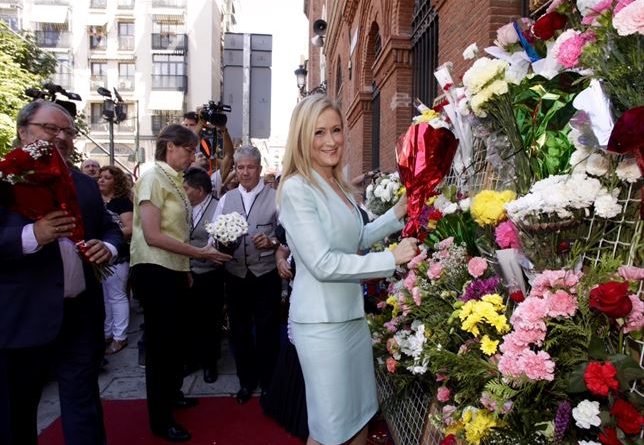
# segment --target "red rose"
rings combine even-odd
[[[644,419],[633,405],[626,401],[618,398],[613,405],[610,412],[617,420],[617,425],[625,434],[630,435],[639,434],[642,426],[644,423]]]
[[[617,438],[617,434],[615,428],[610,427],[606,427],[599,435],[599,439],[602,444],[607,445],[623,445],[623,443]]]
[[[566,16],[556,12],[551,12],[540,17],[532,26],[532,33],[538,38],[542,40],[548,40],[553,37],[556,31],[564,28],[567,20]]]
[[[617,390],[619,386],[619,382],[615,378],[617,371],[613,364],[609,362],[602,364],[599,362],[590,362],[587,366],[584,375],[584,379],[587,387],[591,393],[598,395],[607,396],[610,390]]]
[[[453,434],[449,434],[441,441],[439,445],[456,445],[457,443],[456,438]]]
[[[518,303],[519,303],[525,300],[525,297],[522,291],[520,290],[516,290],[510,294],[510,298],[513,302]]]
[[[632,303],[629,297],[628,283],[624,282],[616,282],[612,281],[599,285],[590,291],[590,297],[589,306],[613,318],[617,318],[624,317],[632,311]]]

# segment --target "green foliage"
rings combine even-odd
[[[0,21],[0,156],[8,151],[15,136],[15,118],[18,112],[30,99],[23,94],[26,88],[37,86],[54,71],[56,63],[54,58],[37,47],[30,37],[22,38],[11,31],[4,23]]]

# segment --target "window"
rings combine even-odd
[[[53,83],[59,85],[65,89],[71,88],[72,84],[72,69],[70,57],[68,54],[64,54],[58,53],[56,56],[57,62],[55,72],[52,74],[51,79]]]
[[[133,9],[135,1],[133,0],[118,0],[118,5],[117,3],[118,8],[123,9]]]
[[[416,0],[412,21],[412,92],[413,98],[417,98],[427,105],[431,107],[435,98],[437,97],[437,85],[436,80],[433,74],[436,70],[438,66],[438,38],[439,32],[438,28],[439,22],[437,13],[431,6],[430,0]]]
[[[119,75],[118,88],[119,90],[130,91],[134,90],[135,76],[135,63],[119,63]]]
[[[97,102],[95,103],[90,103],[90,129],[94,131],[107,131],[107,124],[104,120],[102,115],[103,113],[103,102]]]
[[[161,89],[180,90],[185,91],[185,59],[182,55],[162,54],[153,54],[153,74],[152,89]]]
[[[89,29],[90,49],[97,50],[106,50],[107,38],[106,26],[90,26]]]
[[[161,110],[157,110],[151,117],[152,133],[157,134],[163,128],[167,125],[173,123],[177,123],[181,121],[182,115],[181,113],[175,111]]]
[[[103,62],[93,62],[90,66],[91,73],[90,82],[90,89],[95,90],[99,87],[106,87],[107,81],[107,63]]]
[[[134,50],[134,22],[118,22],[118,32],[119,50]]]
[[[107,0],[90,0],[90,8],[106,8],[107,4]]]

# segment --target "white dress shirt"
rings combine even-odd
[[[246,214],[249,212],[256,197],[263,189],[265,185],[261,177],[258,183],[252,190],[248,191],[241,185],[238,186],[239,192],[240,192],[243,204]],[[221,215],[224,207],[227,194],[224,194],[219,201],[216,209],[213,215],[213,222],[220,215]],[[248,215],[241,215],[245,217]]]

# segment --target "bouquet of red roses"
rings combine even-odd
[[[67,166],[55,145],[50,142],[42,140],[38,140],[32,143],[15,148],[0,159],[0,184],[5,183],[3,198],[9,210],[32,220],[38,220],[54,210],[64,210],[76,218],[75,225],[69,238],[76,243],[79,254],[84,260],[88,260],[84,253],[87,249],[84,240],[84,230],[80,208],[77,197],[75,186]],[[96,276],[101,280],[110,275],[113,271],[107,266],[103,266],[92,263]]]

